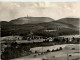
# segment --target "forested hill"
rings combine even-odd
[[[31,21],[29,19],[29,23],[24,21],[26,19],[21,19],[24,17],[20,18],[16,19],[18,20],[13,20],[9,22],[3,21],[1,23],[1,36],[16,35],[28,35],[31,30],[34,34],[34,35],[45,36],[54,36],[69,35],[78,34],[79,32],[79,18],[64,18],[57,20],[51,19],[53,18],[47,18],[49,17],[45,18],[47,17],[41,19],[41,17],[37,17],[33,18],[35,19],[31,18],[30,17]],[[45,30],[56,30],[52,32],[45,32]],[[26,23],[21,22],[23,21]],[[26,16],[25,18],[27,18]]]

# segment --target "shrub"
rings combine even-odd
[[[69,55],[70,58],[72,55]]]
[[[52,57],[55,58],[55,56]]]
[[[50,52],[50,50],[47,50],[47,52]]]
[[[37,55],[34,55],[35,58]]]
[[[60,47],[59,50],[62,50],[62,47]]]
[[[36,50],[35,53],[38,53]]]
[[[59,51],[59,49],[56,49],[56,51]]]
[[[54,50],[53,48],[52,52],[56,51]]]
[[[75,50],[75,48],[70,49],[73,50]]]

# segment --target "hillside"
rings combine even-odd
[[[64,23],[66,24],[70,24],[74,26],[79,27],[79,18],[63,18],[56,21]]]
[[[26,22],[25,22],[23,25],[24,20],[26,19],[22,20],[21,19],[20,17],[19,21],[17,20],[13,20],[9,22],[4,22],[6,21],[1,22],[1,33],[2,31],[1,36],[14,35],[23,35],[21,36],[26,35],[27,36],[30,32],[31,31],[35,34],[33,35],[46,36],[57,36],[66,35],[70,35],[79,34],[79,27],[77,27],[79,24],[79,18],[65,18],[63,20],[63,18],[56,21],[50,18],[45,17],[47,18],[36,17],[38,18],[34,17],[36,18],[32,17],[34,18],[30,20],[30,23]],[[53,32],[48,33],[50,32],[46,32],[43,30],[57,30]],[[40,20],[40,18],[42,19],[46,19],[44,20]],[[49,23],[48,21],[49,18]],[[69,21],[67,20],[69,19]],[[22,23],[21,21],[22,21],[23,21]],[[35,22],[32,22],[33,21]]]
[[[20,17],[22,18],[18,18],[10,21],[10,23],[19,24],[25,24],[29,23],[30,24],[41,23],[45,22],[54,21],[52,18],[46,17]]]

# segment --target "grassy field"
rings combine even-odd
[[[40,52],[44,52],[48,50],[52,51],[54,49],[55,50],[60,48],[61,47],[62,47],[64,51],[70,50],[73,48],[76,48],[74,49],[79,50],[80,46],[80,44],[64,44],[62,45],[56,45],[52,46],[40,47],[35,47],[30,49],[33,53],[35,51]],[[69,52],[70,51],[68,51],[68,52]]]
[[[63,50],[54,52],[50,52],[42,54],[36,53],[31,54],[31,55],[19,58],[13,59],[11,60],[42,60],[42,58],[50,60],[78,60],[80,55],[79,48],[79,46],[80,44],[67,44],[66,46],[65,44],[63,48]],[[70,49],[72,48],[75,48],[75,50]],[[48,47],[49,49],[53,47]],[[63,45],[59,45],[59,46],[63,46]],[[40,50],[39,48],[38,50]],[[36,47],[36,49],[37,49],[37,48]],[[44,48],[43,47],[43,49],[44,49]],[[67,57],[68,57],[68,58],[67,59]]]

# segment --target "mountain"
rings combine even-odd
[[[66,27],[67,28],[69,26],[75,27],[79,27],[79,18],[62,18],[58,20],[55,20],[51,18],[47,17],[20,17],[22,18],[18,18],[10,21],[9,23],[18,24],[34,24],[38,23],[36,24],[42,23],[42,25],[49,24],[51,25],[52,23],[53,26],[56,25],[60,27],[63,26],[61,27]],[[44,23],[45,24],[43,24],[43,23]],[[68,26],[65,26],[66,25]]]
[[[61,19],[49,22],[43,23],[38,23],[42,26],[44,26],[48,28],[58,29],[67,28],[77,30],[79,29],[79,18],[61,18]]]
[[[79,27],[79,21],[80,19],[78,18],[63,18],[56,21],[61,22],[63,23],[72,25],[76,27]]]
[[[47,28],[57,29],[68,28],[72,29],[76,28],[76,27],[70,24],[63,23],[58,21],[53,21],[45,23],[41,23],[38,25],[43,26]]]
[[[53,19],[48,17],[20,17],[22,18],[15,19],[10,21],[10,23],[19,24],[25,24],[29,23],[30,24],[41,23],[46,22],[53,21]]]
[[[3,25],[12,25],[12,23],[5,21],[1,21],[0,24]]]
[[[45,35],[49,35],[49,36],[51,35],[47,34],[48,33],[43,31],[45,30],[54,30],[55,32],[49,34],[54,34],[54,36],[59,35],[65,35],[78,34],[79,32],[78,26],[79,24],[79,18],[64,18],[57,20],[52,19],[47,17],[30,17],[32,18],[28,17],[24,17],[26,19],[23,19],[23,17],[21,18],[20,18],[13,20],[9,22],[4,22],[6,21],[1,22],[1,33],[2,31],[1,35],[3,36],[12,35],[24,35],[29,34],[30,30],[31,31],[35,32],[36,35],[41,35],[41,36],[45,34]],[[29,22],[26,20],[27,19],[29,19]]]

